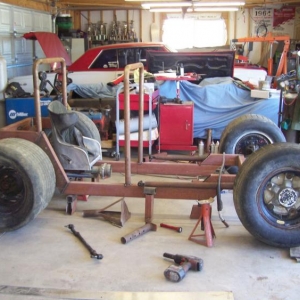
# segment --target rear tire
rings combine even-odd
[[[56,180],[54,169],[52,164],[48,156],[40,147],[33,143],[26,140],[15,138],[0,139],[0,231],[9,231],[17,229],[25,225],[36,217],[48,204],[52,198],[55,190]]]
[[[246,229],[255,237],[259,240],[267,244],[278,247],[295,247],[300,245],[300,146],[292,143],[278,143],[271,145],[267,145],[251,155],[242,165],[235,179],[233,194],[235,208],[239,218]]]
[[[220,154],[224,152],[228,154],[242,154],[248,156],[263,146],[270,144],[281,142],[285,142],[286,140],[283,134],[276,124],[269,119],[261,115],[251,114],[247,114],[237,118],[228,124],[221,136],[219,150],[220,148]]]

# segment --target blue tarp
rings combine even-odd
[[[278,115],[280,102],[278,93],[271,94],[271,98],[265,99],[255,99],[250,96],[250,92],[237,87],[231,80],[220,80],[214,79],[214,82],[206,82],[202,81],[202,86],[196,85],[187,81],[180,81],[180,100],[185,101],[192,101],[194,104],[194,138],[207,138],[207,129],[212,129],[212,135],[214,139],[220,139],[222,132],[229,122],[244,114],[259,114],[271,119],[276,125],[278,122]],[[160,95],[171,99],[176,97],[176,81],[165,81],[160,87]]]
[[[220,139],[222,132],[229,122],[244,114],[260,114],[270,119],[276,124],[278,123],[279,101],[279,93],[274,93],[269,99],[255,99],[250,96],[250,91],[243,90],[235,85],[229,76],[224,78],[213,78],[205,79],[198,85],[185,81],[180,81],[180,100],[185,101],[192,101],[194,104],[194,138],[206,138],[207,134],[207,129],[212,129],[212,135],[214,139]],[[110,87],[105,84],[97,84],[83,85],[69,84],[68,91],[73,90],[79,94],[82,98],[115,98],[117,89],[120,86]],[[176,98],[176,81],[166,81],[159,86],[160,91],[160,95],[170,99]]]

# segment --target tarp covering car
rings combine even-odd
[[[207,79],[201,83],[206,86],[195,85],[187,81],[180,82],[180,99],[183,101],[193,101],[194,105],[194,138],[207,138],[207,129],[212,129],[212,135],[214,139],[220,139],[222,132],[229,123],[236,118],[245,114],[259,114],[268,118],[277,124],[279,111],[280,99],[278,92],[271,93],[271,97],[263,100],[251,97],[250,91],[242,89],[235,84],[231,78],[211,78],[211,80]],[[160,95],[171,99],[176,97],[176,82],[172,81],[165,81],[160,87]]]
[[[218,77],[203,80],[200,85],[195,84],[185,81],[180,81],[180,100],[185,101],[192,101],[194,104],[194,129],[193,134],[194,138],[207,138],[207,129],[212,129],[212,135],[214,139],[220,139],[222,132],[229,123],[236,118],[245,114],[259,114],[268,118],[277,124],[280,101],[278,91],[272,91],[270,99],[257,99],[251,97],[250,91],[242,89],[236,85],[231,77]],[[102,84],[92,85],[82,85],[70,84],[67,89],[74,91],[83,98],[111,98],[113,105],[115,102],[116,92],[119,86],[111,87]],[[171,100],[176,98],[176,82],[172,81],[166,81],[159,86],[160,95]]]

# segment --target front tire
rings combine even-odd
[[[224,152],[228,154],[241,154],[247,157],[260,148],[266,145],[281,142],[285,142],[286,140],[283,134],[276,124],[269,119],[261,115],[251,114],[247,114],[237,118],[228,124],[221,136],[220,143],[220,153]]]
[[[15,138],[0,139],[0,231],[9,231],[17,229],[25,225],[36,217],[48,204],[52,198],[55,190],[56,180],[54,169],[52,164],[48,156],[40,147],[33,143],[26,140]]]
[[[233,192],[234,204],[239,218],[246,229],[255,237],[259,240],[267,244],[278,247],[295,247],[300,245],[300,145],[289,143],[277,143],[279,144],[268,145],[260,149],[249,157],[242,165],[236,177]]]

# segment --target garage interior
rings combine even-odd
[[[298,299],[299,265],[300,260],[298,186],[300,167],[298,161],[299,100],[300,2],[296,1],[247,0],[234,11],[221,10],[209,11],[224,1],[164,1],[165,8],[180,9],[174,12],[150,10],[159,0],[146,1],[128,0],[95,1],[63,0],[58,1],[38,0],[23,1],[3,0],[0,4],[0,116],[0,257],[2,262],[0,276],[0,299],[126,299],[130,300],[183,299],[239,299]],[[249,69],[247,80],[236,80],[233,87],[224,91],[215,86],[192,88],[196,80],[208,82],[214,78],[207,69],[200,75],[186,68],[180,75],[180,63],[174,80],[158,74],[147,79],[143,63],[125,64],[123,82],[114,89],[113,97],[81,97],[80,83],[70,92],[67,87],[65,60],[61,58],[47,58],[36,37],[24,38],[29,32],[50,32],[56,34],[73,63],[89,50],[100,46],[144,42],[163,43],[165,20],[187,18],[192,15],[199,19],[221,18],[226,26],[224,44],[215,47],[206,42],[203,46],[179,47],[176,52],[149,51],[147,61],[153,61],[153,73],[159,73],[155,66],[163,64],[166,69],[179,59],[196,58],[198,64],[213,63],[212,71],[223,70],[224,62],[237,72],[238,65]],[[10,121],[8,109],[13,91],[5,88],[23,76],[29,76],[33,83],[32,101],[24,108],[32,110],[33,115]],[[230,111],[230,101],[222,108],[223,97],[231,94],[238,95],[237,89],[245,99],[238,105],[242,115],[237,121],[219,120],[221,127],[204,127],[199,118],[211,125],[218,117],[209,114],[207,95],[216,97],[213,103],[237,117],[238,113]],[[58,61],[62,64],[58,95],[48,94],[39,114],[48,113],[47,117],[36,115],[47,89],[41,83],[43,74],[49,74],[48,65]],[[62,145],[74,143],[61,132],[72,128],[80,149],[87,152],[88,168],[79,166],[79,161],[63,163],[59,156],[69,156],[73,150]],[[241,152],[245,146],[243,128],[255,131],[252,138],[258,143],[247,148],[247,153]],[[79,118],[89,129],[83,129],[92,134],[90,142],[75,128]],[[111,30],[113,23],[132,30],[121,36]],[[176,116],[179,106],[181,119],[187,118],[184,131],[178,130]],[[86,151],[86,143],[98,149],[94,129],[102,147],[97,154]],[[252,69],[265,71],[266,78],[250,78]],[[153,137],[152,125],[158,128],[156,140],[141,140],[145,133]],[[256,128],[267,131],[272,137],[257,138],[261,133]],[[232,140],[239,134],[242,141],[237,147]],[[279,144],[275,153],[267,138]],[[278,228],[286,238],[272,237]],[[141,120],[150,124],[144,131],[140,124]],[[158,124],[151,124],[152,109]],[[38,202],[27,208],[26,199]],[[20,90],[26,94],[28,86],[21,84]],[[144,90],[143,94],[131,93],[133,89]],[[89,114],[82,119],[78,115],[87,110]],[[200,90],[208,91],[198,101]],[[22,105],[22,99],[9,111]],[[22,213],[30,216],[20,221]],[[66,112],[62,104],[73,109]],[[136,70],[134,81],[130,73]],[[233,145],[236,152],[227,151]],[[92,117],[100,115],[103,121]],[[143,102],[146,107],[138,111]],[[132,122],[136,129],[131,133]],[[274,193],[279,199],[273,200]]]

